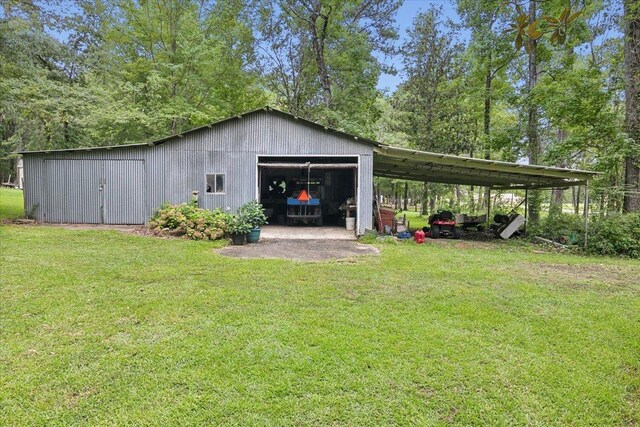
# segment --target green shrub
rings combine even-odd
[[[236,214],[231,216],[228,225],[227,232],[237,234],[244,234],[249,233],[254,226],[247,218],[240,214]]]
[[[594,220],[590,223],[590,226],[587,250],[592,253],[606,255],[615,255],[636,258],[640,258],[640,212],[636,213],[610,216],[606,218]]]
[[[173,231],[173,234],[180,235],[185,235],[190,238],[196,240],[214,240],[222,237],[228,226],[230,219],[230,215],[219,209],[213,210],[202,209],[197,207],[194,203],[185,203],[177,205],[173,205],[165,203],[154,213],[149,222],[149,228],[157,233],[161,233],[167,229]]]
[[[640,212],[631,214],[624,214],[612,215],[605,218],[591,218],[590,221],[587,245],[587,252],[594,254],[614,256],[621,256],[635,258],[640,258]],[[580,215],[556,213],[548,216],[536,227],[531,227],[529,234],[543,237],[566,244],[584,245],[584,218]]]
[[[543,219],[537,227],[532,228],[528,234],[540,236],[552,240],[567,244],[583,244],[584,240],[584,219],[582,216],[571,214],[556,213],[550,215]]]
[[[267,224],[267,219],[264,213],[264,209],[261,203],[254,200],[249,202],[242,205],[238,210],[238,215],[244,218],[247,222],[251,224],[252,228],[258,228],[266,224]]]

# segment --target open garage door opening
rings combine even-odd
[[[354,230],[357,211],[356,207],[357,193],[358,160],[356,156],[334,157],[297,157],[259,156],[258,161],[258,172],[259,200],[263,205],[270,224],[277,225],[289,225],[340,226]]]

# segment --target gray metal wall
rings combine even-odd
[[[90,172],[98,167],[96,161],[108,169],[102,174],[110,176],[105,185],[105,191],[114,190],[114,177],[120,180],[118,196],[108,206],[113,218],[127,219],[125,223],[131,223],[135,210],[135,223],[144,222],[160,204],[166,201],[177,203],[188,201],[193,190],[200,191],[200,206],[211,209],[216,208],[235,210],[244,203],[256,198],[257,186],[257,157],[261,155],[321,156],[338,155],[357,155],[359,159],[359,199],[358,232],[372,228],[373,169],[373,151],[370,145],[330,131],[326,131],[274,112],[262,111],[194,132],[156,146],[107,149],[84,151],[25,154],[25,207],[27,211],[36,205],[35,213],[38,220],[48,222],[101,222],[90,208],[85,208],[87,200],[93,202],[91,191],[95,183]],[[225,173],[225,194],[206,194],[206,174]],[[124,181],[137,188],[121,187]],[[142,167],[132,168],[133,163]],[[120,162],[104,162],[116,159]]]

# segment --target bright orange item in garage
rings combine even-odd
[[[307,191],[303,189],[297,198],[298,201],[305,201],[305,202],[310,200],[310,196],[308,195]]]

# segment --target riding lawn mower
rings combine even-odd
[[[450,211],[441,211],[430,216],[429,219],[430,229],[428,230],[430,238],[437,239],[443,237],[458,239],[461,239],[461,228],[457,226],[454,218],[454,214]],[[422,230],[427,232],[426,227]]]

